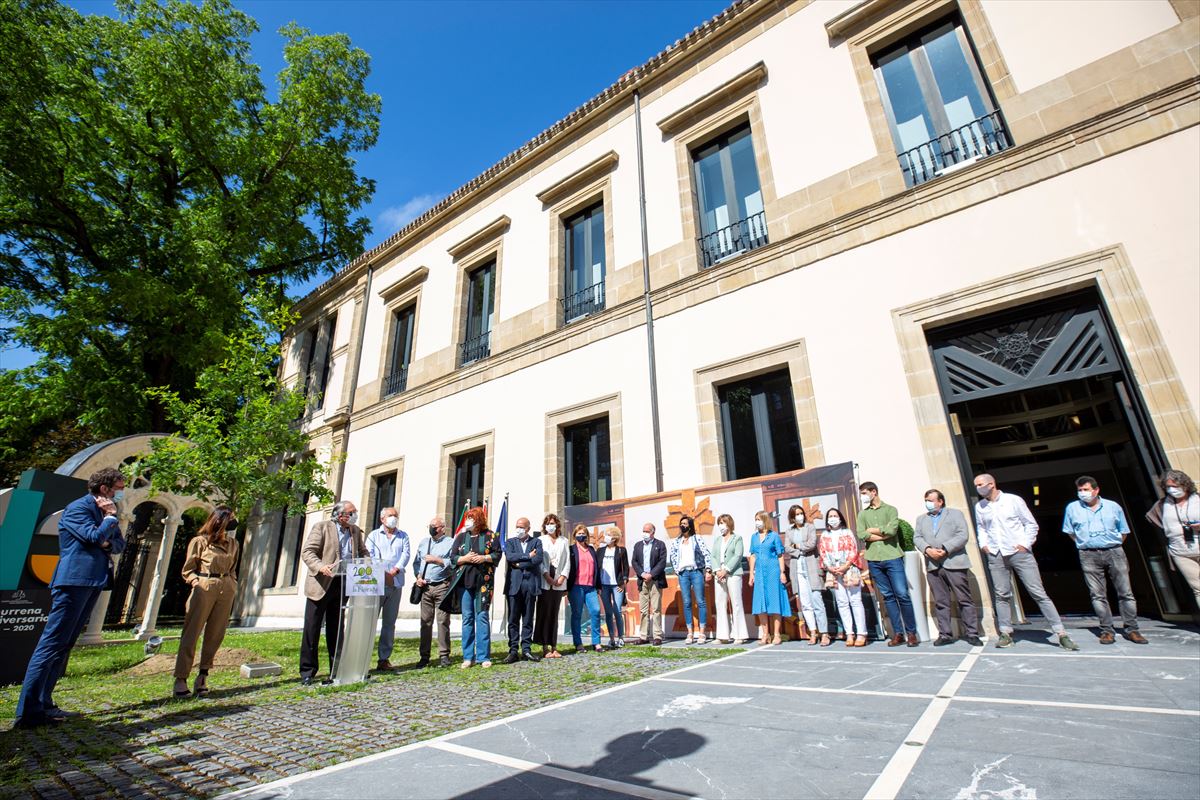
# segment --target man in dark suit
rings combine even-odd
[[[530,521],[523,517],[516,521],[516,536],[506,540],[504,552],[508,567],[506,575],[506,594],[508,606],[508,626],[509,654],[503,663],[510,664],[519,661],[521,657],[531,661],[539,661],[540,657],[532,653],[532,642],[534,611],[537,596],[541,594],[541,574],[544,552],[539,539],[530,536]]]
[[[357,525],[357,509],[353,503],[344,501],[335,504],[331,519],[318,523],[306,536],[301,555],[308,570],[305,586],[306,602],[304,625],[300,657],[301,684],[310,685],[318,672],[320,631],[323,622],[326,630],[326,642],[332,676],[342,624],[342,601],[344,574],[337,574],[340,561],[368,556],[363,532]]]
[[[641,617],[642,643],[652,642],[656,646],[661,645],[663,632],[662,605],[662,590],[667,586],[666,573],[667,546],[655,536],[655,526],[651,523],[646,523],[643,527],[643,538],[633,547],[632,567],[638,578],[639,600],[639,609]]]
[[[56,683],[63,673],[70,650],[87,623],[97,599],[108,583],[110,571],[110,555],[120,554],[126,545],[119,529],[116,504],[122,500],[125,481],[120,471],[114,468],[106,468],[91,475],[88,481],[88,494],[68,505],[59,521],[60,555],[51,583],[51,608],[46,626],[30,659],[16,709],[16,727],[34,727],[64,720],[68,714],[55,707],[52,694]]]

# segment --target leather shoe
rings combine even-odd
[[[1115,637],[1113,633],[1105,631],[1101,634],[1099,638],[1099,643],[1103,645],[1110,645],[1115,643]]]
[[[653,646],[657,647],[662,645],[662,639],[660,638],[655,638],[653,641]]]
[[[380,660],[377,664],[376,671],[390,671],[394,670],[394,667],[388,659]]]
[[[517,651],[510,651],[502,663],[507,664],[512,664],[516,663],[520,661],[520,657]]]
[[[424,668],[429,666],[430,662],[430,658],[423,658],[416,663],[415,668]]]
[[[905,639],[903,634],[897,633],[887,641],[887,647],[892,647],[899,646],[905,644]]]
[[[933,646],[937,647],[949,645],[955,641],[953,637],[943,634],[938,636],[936,640],[933,642]]]
[[[333,685],[334,681],[332,677],[328,677],[320,681],[320,685],[324,686]]]
[[[529,661],[534,662],[539,662],[542,658],[531,651],[527,651],[522,654],[522,658]]]
[[[911,632],[907,634],[907,647],[915,647],[919,646],[920,642],[919,638],[916,633]]]
[[[1140,645],[1149,644],[1148,640],[1137,630],[1133,630],[1124,633],[1124,637],[1129,641]]]
[[[977,636],[968,636],[965,640],[969,645],[973,646],[978,647],[983,645],[983,641]]]

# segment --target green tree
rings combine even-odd
[[[313,458],[301,457],[309,443],[298,422],[308,400],[298,387],[283,387],[276,376],[279,357],[279,334],[292,319],[289,313],[276,307],[266,292],[253,295],[248,302],[253,322],[225,338],[219,360],[199,373],[193,399],[185,399],[168,386],[148,389],[165,408],[168,420],[180,433],[151,440],[151,450],[129,467],[130,476],[147,475],[153,490],[197,495],[230,506],[245,520],[259,499],[264,513],[282,508],[306,493],[325,504],[334,498],[325,484],[328,469]]]
[[[184,400],[193,396],[198,376],[219,357],[226,342],[247,323],[241,298],[265,275],[280,285],[330,270],[359,254],[370,225],[358,212],[373,194],[374,182],[357,174],[354,154],[375,145],[381,100],[365,88],[370,58],[344,35],[313,35],[293,23],[281,29],[285,64],[269,93],[249,52],[256,23],[225,0],[117,0],[118,16],[84,15],[54,0],[0,0],[0,316],[0,344],[17,343],[46,354],[34,367],[0,381],[0,452],[20,450],[67,418],[101,437],[170,429],[162,394],[146,393],[148,386],[166,387]]]

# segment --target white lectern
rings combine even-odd
[[[361,682],[367,679],[374,648],[375,630],[384,589],[384,563],[368,558],[342,560],[336,571],[343,576],[343,628],[332,673],[332,684],[339,685]]]

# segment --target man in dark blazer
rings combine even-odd
[[[914,527],[914,548],[925,556],[928,584],[934,599],[935,613],[939,634],[933,646],[944,646],[954,642],[951,613],[951,597],[957,602],[965,640],[973,646],[981,646],[983,642],[978,635],[978,614],[973,601],[968,578],[970,563],[966,548],[968,541],[968,532],[965,517],[959,510],[945,507],[945,497],[939,490],[931,489],[925,495],[926,513],[916,519]]]
[[[643,539],[634,545],[631,561],[633,571],[638,576],[639,606],[641,621],[641,643],[651,642],[656,646],[661,645],[663,633],[662,606],[662,591],[667,586],[666,573],[667,552],[665,543],[655,537],[655,526],[651,523],[646,523],[643,527]]]
[[[368,553],[363,533],[357,522],[357,509],[353,503],[344,501],[335,504],[330,520],[320,522],[306,535],[301,554],[308,571],[305,584],[306,604],[303,634],[299,664],[302,684],[311,685],[318,671],[320,630],[324,622],[331,677],[333,672],[342,625],[342,600],[344,575],[338,572],[339,563],[347,559],[367,557]]]
[[[121,471],[108,467],[91,475],[88,481],[88,494],[66,506],[59,522],[59,559],[50,585],[52,602],[46,626],[30,659],[16,709],[16,727],[34,727],[64,720],[68,714],[55,707],[52,694],[56,683],[63,673],[69,652],[88,621],[97,599],[109,582],[111,556],[123,552],[125,542],[120,531],[116,504],[122,500],[125,481]]]
[[[521,657],[531,661],[540,661],[540,657],[532,653],[532,642],[534,611],[537,597],[541,592],[541,574],[544,553],[540,540],[530,535],[530,521],[523,517],[516,520],[516,536],[505,541],[504,554],[508,565],[505,591],[508,607],[508,628],[509,654],[503,663],[510,664],[519,661]]]

